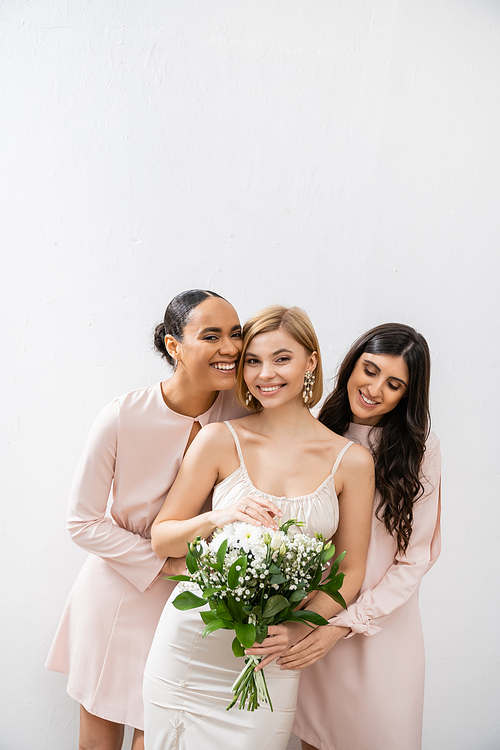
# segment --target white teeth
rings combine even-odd
[[[281,386],[279,385],[277,386],[272,386],[268,387],[260,386],[260,390],[263,392],[272,392],[277,390],[281,388]]]
[[[361,396],[364,402],[370,405],[374,405],[378,403],[375,401],[373,401],[364,396],[364,394],[360,392],[361,394]]]
[[[234,370],[235,368],[235,363],[225,364],[219,363],[218,363],[210,365],[216,369],[229,371],[230,370]]]

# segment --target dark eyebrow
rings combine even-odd
[[[373,361],[366,359],[363,360],[363,361],[373,367],[380,373],[381,371],[379,367]],[[389,376],[389,378],[387,379],[395,380],[401,383],[406,387],[408,387],[407,383],[403,380],[394,376]]]
[[[218,333],[222,333],[222,329],[219,327],[206,327],[200,331],[200,335],[206,333],[211,332]],[[229,330],[233,331],[237,330],[241,330],[241,326],[239,325],[235,325]]]

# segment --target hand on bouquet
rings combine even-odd
[[[248,495],[232,505],[214,510],[210,511],[210,520],[216,527],[220,528],[230,523],[237,522],[244,522],[256,526],[263,526],[275,530],[279,528],[275,518],[281,518],[283,514],[281,510],[269,499]]]
[[[286,622],[279,625],[268,627],[268,635],[260,645],[257,641],[250,649],[245,650],[245,655],[250,655],[264,657],[256,667],[256,671],[260,670],[268,664],[282,656],[286,652],[295,644],[305,638],[310,631],[310,627],[304,623],[290,622]]]
[[[284,669],[302,669],[311,665],[324,656],[339,640],[350,632],[350,628],[339,627],[332,625],[327,625],[319,627],[312,631],[304,638],[299,642],[292,646],[278,659],[277,663]]]

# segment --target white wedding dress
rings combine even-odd
[[[234,631],[220,630],[202,638],[203,623],[199,609],[184,611],[177,610],[172,603],[176,595],[175,589],[165,607],[158,625],[144,673],[145,737],[145,750],[206,750],[213,747],[221,750],[285,750],[291,731],[296,705],[300,671],[282,670],[273,662],[265,668],[265,675],[274,710],[264,703],[254,712],[238,709],[237,705],[226,711],[232,697],[231,687],[244,665],[244,659],[235,657],[231,649]],[[339,508],[335,488],[334,475],[345,452],[352,443],[346,444],[340,453],[330,474],[314,493],[296,498],[276,497],[260,491],[252,483],[248,475],[236,432],[230,423],[226,422],[235,440],[240,462],[239,468],[213,489],[213,508],[225,507],[250,494],[270,498],[283,512],[283,521],[293,517],[306,522],[303,532],[313,535],[317,531],[330,538],[338,526]]]

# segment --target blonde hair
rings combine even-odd
[[[300,308],[294,307],[287,308],[280,305],[271,305],[261,310],[251,317],[243,326],[243,336],[242,347],[237,374],[235,392],[239,403],[254,412],[261,411],[262,405],[253,396],[250,405],[246,405],[246,398],[247,386],[244,380],[243,371],[246,352],[251,341],[256,335],[281,329],[304,348],[310,354],[317,352],[317,363],[314,373],[316,382],[312,386],[312,397],[307,403],[308,409],[314,406],[320,401],[323,391],[323,376],[321,355],[318,339],[310,319],[306,312]]]

